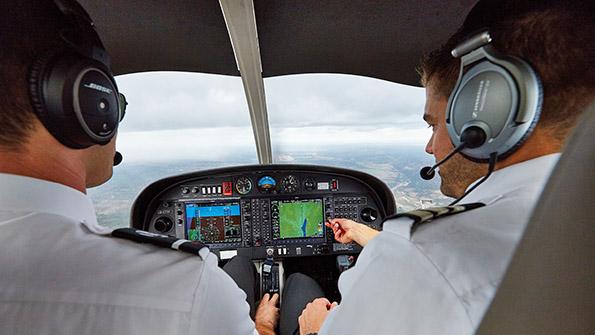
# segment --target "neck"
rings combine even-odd
[[[52,146],[28,146],[20,152],[14,151],[10,151],[0,148],[0,173],[6,173],[30,177],[54,182],[71,187],[83,193],[86,193],[86,170],[82,161],[64,151],[52,149]]]
[[[520,148],[515,151],[512,155],[501,161],[497,162],[495,170],[501,169],[518,163],[539,157],[559,152],[562,150],[562,144],[557,141],[553,140],[553,137],[541,128],[536,128],[533,133]]]

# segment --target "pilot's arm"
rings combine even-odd
[[[376,237],[379,233],[378,231],[363,224],[347,219],[336,218],[324,223],[327,227],[333,230],[335,240],[343,244],[355,242],[364,248],[369,241]]]
[[[194,301],[207,302],[200,304],[195,303],[201,310],[193,311],[193,315],[199,316],[197,320],[193,320],[191,329],[197,331],[191,333],[204,334],[219,334],[223,335],[236,334],[274,335],[279,316],[279,310],[277,306],[279,295],[275,293],[272,297],[267,294],[263,297],[256,312],[256,325],[250,317],[250,308],[246,301],[246,295],[226,273],[217,268],[216,264],[208,264],[205,268],[205,272],[202,276],[202,280],[195,292]],[[208,261],[215,262],[213,254]]]
[[[232,334],[245,335],[252,334],[258,334],[255,329],[255,325],[249,315],[249,306],[246,300],[246,295],[226,273],[217,269],[216,264],[208,264],[205,268],[200,283],[194,292],[195,308],[201,309],[193,311],[192,315],[196,316],[195,320],[191,321],[191,334],[219,334],[223,335]],[[207,261],[214,261],[214,255],[211,255]]]
[[[325,223],[327,227],[333,230],[335,240],[342,243],[348,243],[355,242],[361,246],[364,247],[380,233],[378,231],[363,224],[348,219],[334,218]],[[298,319],[300,331],[300,335],[315,333],[319,330],[331,310],[337,306],[337,302],[331,302],[324,298],[319,298],[308,304]]]
[[[366,246],[360,255],[356,266],[342,274],[339,280],[339,289],[343,299],[339,306],[326,306],[320,301],[314,301],[305,308],[299,320],[301,334],[317,333],[324,334],[412,334],[467,334],[473,332],[472,324],[464,307],[464,303],[453,289],[444,275],[419,247],[397,233],[385,226],[385,231],[381,234],[352,221],[339,219],[330,221],[327,225],[334,231],[337,240],[343,242],[354,241]],[[390,318],[380,316],[390,315]]]

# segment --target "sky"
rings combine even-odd
[[[314,151],[334,146],[416,144],[424,144],[431,135],[422,119],[425,93],[423,89],[360,76],[332,74],[304,74],[269,78],[265,79],[265,90],[274,157],[283,157],[291,151]],[[172,72],[153,72],[126,75],[115,77],[119,88],[129,101],[126,116],[120,127],[118,137],[118,149],[129,162],[192,159],[223,160],[239,153],[256,153],[247,105],[240,77],[194,73]]]

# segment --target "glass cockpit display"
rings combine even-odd
[[[218,202],[216,203],[190,203],[186,204],[186,235],[188,240],[193,241],[200,241],[206,243],[229,243],[241,241],[241,223],[240,206],[238,202]]]
[[[273,234],[275,239],[310,238],[324,238],[324,212],[323,199],[316,199],[283,200],[271,201],[271,209],[273,222]]]

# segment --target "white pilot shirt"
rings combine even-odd
[[[405,217],[387,221],[379,235],[369,242],[360,255],[356,265],[340,277],[339,288],[342,298],[341,304],[330,312],[319,334],[472,334],[479,324],[492,299],[525,228],[533,208],[560,154],[552,154],[516,164],[494,172],[491,177],[465,198],[462,203],[483,202],[486,206],[450,216],[440,218],[421,225],[411,234],[412,219]]]
[[[177,251],[106,236],[111,231],[98,225],[91,200],[84,193],[60,184],[16,175],[0,174],[0,334],[169,334],[223,334],[257,334],[253,321],[249,318],[249,307],[245,300],[245,294],[217,265],[217,257],[203,249],[200,257]]]

